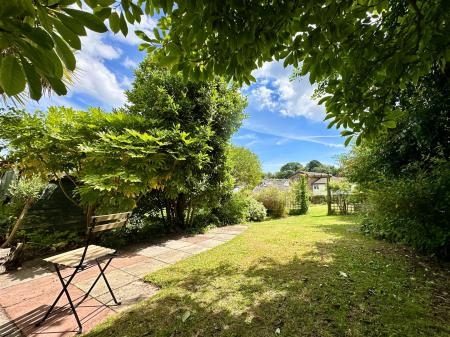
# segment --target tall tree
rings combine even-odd
[[[251,189],[260,183],[263,174],[262,171],[261,164],[257,155],[250,150],[244,147],[238,147],[231,145],[227,153],[230,167],[231,167],[231,174],[235,181],[235,185]]]
[[[315,169],[320,167],[324,165],[319,161],[317,160],[312,160],[305,165],[305,170],[308,171],[313,172]]]
[[[301,163],[295,162],[291,162],[284,164],[276,174],[276,177],[279,178],[288,178],[293,175],[297,172],[304,169],[303,165]]]
[[[169,177],[162,191],[156,192],[151,196],[157,202],[150,202],[149,206],[159,211],[166,219],[166,223],[183,228],[192,225],[196,211],[208,204],[213,206],[218,203],[225,191],[232,189],[230,176],[226,163],[226,150],[231,136],[239,127],[244,116],[242,112],[246,105],[246,101],[234,85],[230,85],[223,80],[218,78],[207,82],[184,82],[182,73],[172,73],[166,68],[157,66],[151,58],[147,58],[139,66],[135,73],[135,79],[132,89],[126,92],[129,103],[125,110],[128,114],[141,116],[151,121],[156,128],[163,129],[177,127],[181,133],[187,135],[195,135],[196,139],[201,139],[199,152],[203,156],[204,162],[200,167],[191,158],[191,154],[184,158],[183,162],[177,163],[176,167]],[[174,144],[173,152],[177,152],[177,145]],[[192,157],[199,155],[193,152]],[[143,204],[149,200],[142,200]],[[206,148],[206,152],[200,151]]]

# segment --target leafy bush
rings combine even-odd
[[[255,197],[258,201],[262,203],[267,210],[268,215],[277,218],[286,216],[286,209],[287,193],[280,190],[274,187],[270,187],[264,189],[258,193],[257,193]]]
[[[306,177],[301,175],[300,178],[293,186],[293,196],[295,208],[292,208],[289,212],[290,215],[302,215],[307,213],[309,206],[309,196]]]
[[[255,221],[257,222],[262,221],[266,218],[267,211],[263,204],[255,199],[254,197],[250,196],[249,195],[246,199],[246,206],[247,210],[246,215],[246,220],[249,221]]]
[[[227,225],[237,224],[245,221],[247,213],[247,203],[246,196],[241,193],[235,193],[230,196],[230,198],[224,202],[218,210],[216,214],[219,220],[220,224]]]
[[[266,215],[266,209],[263,204],[257,201],[253,196],[248,194],[245,192],[237,192],[239,193],[234,193],[223,203],[221,207],[211,212],[208,218],[209,222],[208,224],[212,224],[216,221],[221,225],[229,225],[236,224],[248,221],[261,221],[265,219]]]
[[[435,253],[445,256],[450,256],[450,216],[449,212],[450,198],[450,164],[446,163],[429,173],[423,173],[413,178],[390,180],[383,184],[381,188],[369,194],[364,216],[363,229],[379,238],[410,245],[425,253]]]

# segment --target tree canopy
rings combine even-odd
[[[309,74],[310,82],[319,84],[318,95],[326,106],[327,118],[331,120],[330,126],[343,127],[342,136],[348,136],[347,144],[354,133],[365,136],[374,135],[379,129],[394,128],[398,110],[392,102],[397,91],[430,71],[431,67],[437,64],[443,69],[450,58],[449,44],[450,40],[449,27],[450,3],[444,0],[428,1],[415,0],[405,1],[374,0],[352,1],[248,1],[242,2],[230,0],[218,3],[214,1],[186,2],[166,1],[164,10],[168,10],[176,3],[176,8],[160,19],[160,27],[166,34],[148,48],[159,57],[161,63],[170,64],[176,69],[182,70],[186,77],[205,79],[215,74],[223,75],[248,84],[255,80],[250,72],[267,61],[284,60],[284,66],[292,65],[297,69],[293,75],[300,76]],[[362,139],[358,136],[357,143]]]
[[[279,178],[288,178],[295,174],[296,172],[304,169],[304,167],[301,163],[295,162],[291,162],[284,164],[276,174],[276,177]]]
[[[178,162],[175,169],[165,183],[163,190],[154,192],[147,205],[161,213],[165,213],[167,223],[173,226],[184,227],[192,225],[196,211],[208,204],[213,206],[218,203],[224,192],[229,192],[232,188],[231,178],[226,159],[226,152],[231,135],[239,128],[244,117],[242,112],[247,103],[236,86],[230,85],[220,78],[215,78],[209,81],[189,82],[184,82],[181,73],[172,73],[166,68],[156,65],[153,59],[149,57],[140,64],[136,71],[132,89],[126,92],[129,104],[123,111],[130,115],[142,117],[152,122],[155,128],[164,130],[171,129],[175,126],[184,134],[192,134],[200,141],[198,150],[186,155],[183,162]],[[178,143],[168,144],[171,152],[178,153]],[[202,157],[202,164],[198,165],[197,156]]]
[[[13,109],[0,114],[1,139],[7,144],[8,154],[6,159],[25,175],[38,174],[44,179],[51,179],[60,183],[62,178],[68,178],[74,184],[76,195],[70,195],[65,191],[66,197],[76,204],[92,208],[103,206],[115,209],[129,209],[134,207],[137,199],[152,189],[162,188],[178,164],[189,156],[190,165],[204,165],[206,147],[198,146],[200,139],[183,131],[177,126],[167,129],[158,129],[152,121],[140,116],[126,114],[122,112],[106,113],[98,109],[82,111],[61,107],[54,107],[45,112],[29,113],[25,111]]]
[[[250,150],[244,147],[240,147],[231,145],[228,150],[227,156],[231,170],[231,174],[235,181],[235,185],[251,189],[260,183],[263,174],[262,171],[261,164],[257,155]]]
[[[347,145],[355,134],[358,145],[363,136],[370,137],[382,129],[395,127],[399,110],[395,102],[396,93],[410,83],[416,83],[419,77],[428,73],[433,65],[445,69],[450,56],[450,34],[449,30],[450,2],[445,0],[428,1],[424,0],[348,0],[344,1],[322,0],[312,2],[280,1],[220,1],[128,0],[86,0],[83,8],[81,0],[17,0],[2,2],[0,9],[0,92],[9,97],[23,93],[27,84],[30,97],[39,100],[44,89],[50,89],[61,95],[67,92],[64,76],[76,68],[76,60],[73,51],[81,48],[79,36],[86,35],[86,28],[100,33],[108,31],[104,21],[108,20],[111,30],[115,33],[121,32],[126,35],[128,31],[127,23],[139,22],[143,14],[150,15],[162,10],[154,36],[149,37],[142,30],[135,33],[144,40],[140,48],[154,54],[160,64],[181,72],[185,79],[198,80],[212,79],[216,75],[248,84],[256,79],[250,73],[266,61],[283,60],[285,66],[295,66],[294,76],[309,75],[310,82],[318,84],[317,95],[325,105],[329,127],[345,128],[341,135],[347,136]]]

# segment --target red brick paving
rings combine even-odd
[[[126,305],[116,306],[108,306],[102,303],[108,294],[96,295],[95,291],[81,304],[76,308],[83,327],[83,333],[88,331],[111,315],[122,310],[128,306],[156,293],[158,289],[151,285],[143,283],[136,274],[144,274],[148,262],[148,273],[164,266],[155,266],[155,260],[164,260],[170,264],[200,252],[213,246],[223,243],[220,239],[226,241],[244,230],[243,226],[235,227],[231,226],[224,230],[220,229],[210,234],[203,234],[179,238],[179,244],[174,240],[167,241],[167,247],[160,253],[155,249],[162,246],[146,246],[148,251],[154,250],[157,255],[152,258],[145,256],[145,250],[142,245],[133,252],[124,253],[113,260],[106,273],[116,295]],[[11,335],[14,327],[19,329],[23,336],[41,337],[45,336],[58,337],[74,336],[78,329],[75,318],[70,312],[68,302],[64,294],[59,301],[55,309],[42,326],[36,327],[35,323],[42,318],[62,288],[61,284],[55,273],[49,274],[48,270],[52,269],[47,265],[32,264],[16,272],[0,275],[0,309],[3,309],[11,321],[0,325],[0,337]],[[95,265],[77,274],[68,289],[72,299],[75,303],[84,296],[85,292],[81,289],[81,285],[93,281],[99,273],[98,267]],[[69,268],[62,271],[63,276],[70,275],[73,270]],[[121,280],[125,275],[131,279],[122,285]],[[136,270],[133,274],[126,272]]]

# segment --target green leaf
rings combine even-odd
[[[68,44],[73,48],[79,50],[81,49],[81,42],[79,37],[73,31],[69,29],[59,20],[55,18],[52,21],[57,31]]]
[[[135,19],[132,13],[129,9],[125,8],[124,10],[125,16],[127,20],[130,24],[133,24],[135,21]]]
[[[86,36],[86,31],[83,25],[79,22],[73,18],[67,15],[58,12],[54,14],[58,17],[58,18],[63,24],[77,35],[80,36]]]
[[[93,14],[86,12],[69,8],[63,8],[62,10],[75,19],[80,21],[83,25],[93,31],[97,32],[102,33],[107,31],[107,27],[105,25],[98,17]]]
[[[23,71],[18,61],[15,57],[9,55],[4,57],[0,68],[0,83],[3,89],[8,96],[13,96],[18,94],[22,92],[25,88],[25,83],[26,83]]]
[[[34,42],[38,45],[41,46],[46,49],[52,49],[54,46],[53,42],[50,36],[46,31],[41,28],[33,28],[26,30],[22,30],[25,36]]]
[[[66,95],[67,93],[67,89],[64,83],[59,79],[55,77],[47,77],[47,79],[51,86],[54,91],[59,95]]]
[[[111,15],[112,9],[108,7],[104,8],[100,7],[96,7],[94,10],[94,12],[95,16],[96,16],[102,20],[102,21],[107,19]]]
[[[120,15],[120,29],[123,35],[126,36],[128,33],[128,26],[122,11],[122,13]]]
[[[346,136],[352,135],[353,133],[354,132],[347,130],[345,130],[340,133],[340,135],[345,137]]]
[[[72,71],[75,70],[76,65],[76,61],[75,57],[73,53],[70,49],[68,45],[64,42],[62,38],[57,35],[58,34],[53,33],[52,36],[54,41],[56,45],[56,51],[58,55],[61,59],[65,65],[67,69]]]
[[[131,7],[133,15],[137,22],[141,23],[141,17],[143,14],[143,12],[141,8],[135,4],[133,3],[131,3]]]
[[[396,125],[396,121],[392,120],[386,120],[388,121],[384,121],[383,124],[386,128],[396,128],[397,124]]]
[[[169,66],[174,64],[178,61],[178,57],[173,55],[166,55],[168,56],[164,56],[159,59],[159,64],[162,66]]]
[[[350,136],[349,138],[348,136],[344,143],[344,146],[348,146],[353,137],[354,136]]]
[[[154,28],[153,31],[154,35],[157,40],[161,40],[161,37],[158,29],[156,28]]]
[[[119,16],[117,12],[114,12],[110,15],[109,20],[109,24],[111,29],[114,33],[118,33],[120,30],[120,20]]]
[[[38,101],[41,98],[42,94],[42,88],[40,76],[37,74],[33,66],[30,64],[23,58],[21,58],[21,61],[27,81],[29,90],[30,97],[33,99]]]

